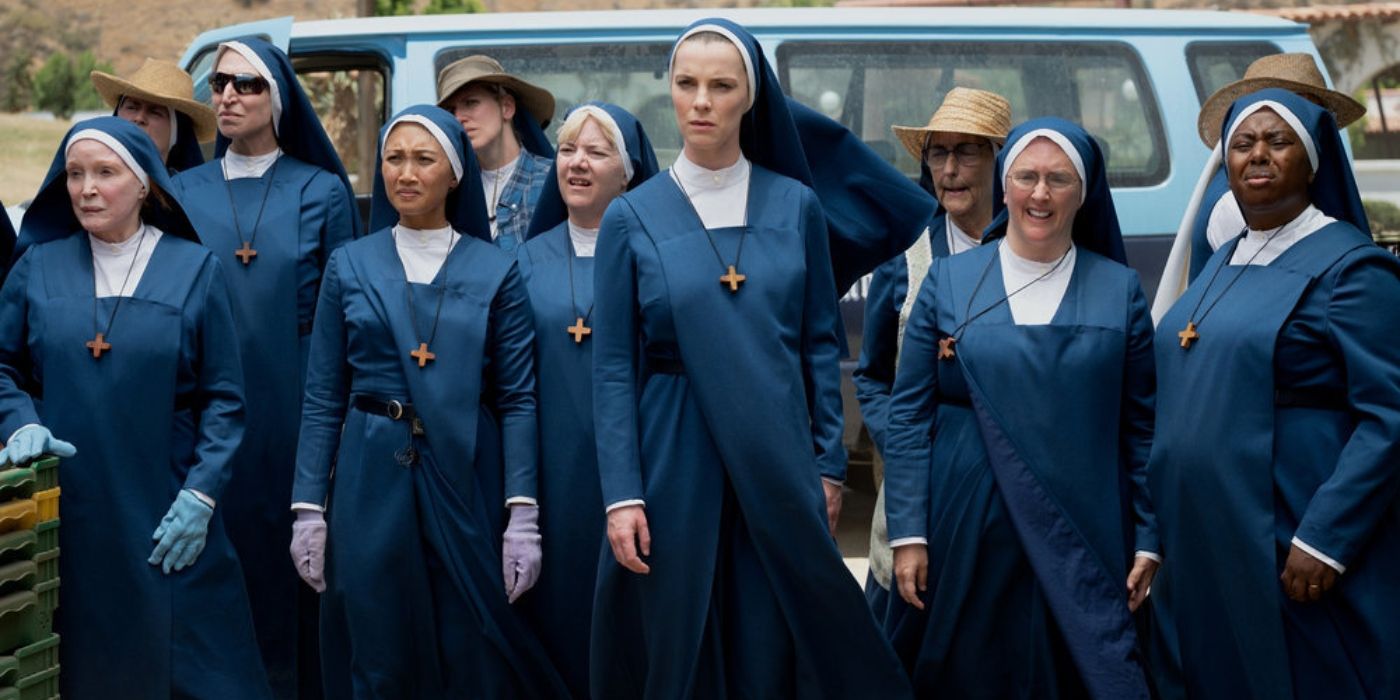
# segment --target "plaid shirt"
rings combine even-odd
[[[522,149],[515,169],[510,178],[502,187],[497,204],[496,214],[497,237],[494,242],[503,250],[514,253],[524,240],[530,220],[551,170],[552,160]]]

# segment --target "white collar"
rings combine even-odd
[[[600,228],[585,228],[577,225],[570,221],[567,224],[571,246],[578,257],[594,257],[596,246]]]
[[[671,169],[684,185],[687,191],[721,189],[747,183],[751,172],[751,163],[741,154],[738,160],[733,164],[724,168],[712,170],[696,164],[688,159],[682,151],[677,157]]]
[[[395,240],[400,247],[428,248],[440,246],[445,242],[450,242],[455,231],[450,225],[436,229],[417,229],[405,226],[401,223],[394,226]]]
[[[268,153],[250,156],[237,153],[231,149],[227,150],[222,160],[223,172],[226,180],[246,178],[261,178],[272,165],[284,153],[280,147]]]

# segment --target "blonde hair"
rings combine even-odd
[[[558,128],[556,142],[561,143],[576,141],[585,123],[591,119],[598,122],[604,137],[615,152],[621,152],[620,144],[616,140],[616,127],[601,123],[594,112],[589,110],[575,109]]]

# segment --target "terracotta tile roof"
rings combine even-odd
[[[1400,18],[1400,1],[1387,3],[1370,3],[1343,5],[1322,5],[1306,7],[1259,9],[1248,10],[1255,13],[1275,16],[1294,21],[1312,24],[1328,22],[1394,21]]]

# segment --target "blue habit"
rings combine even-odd
[[[247,388],[247,436],[236,457],[226,499],[222,503],[230,536],[242,559],[261,647],[279,689],[294,682],[299,607],[316,604],[310,590],[301,583],[288,555],[292,517],[289,505],[303,382],[317,292],[325,262],[331,251],[353,236],[352,201],[336,174],[284,154],[263,177],[224,181],[220,158],[180,174],[174,181],[179,195],[204,244],[220,259],[227,273]],[[230,200],[236,203],[243,240],[250,240],[258,255],[245,265],[233,253],[241,247]],[[253,226],[266,188],[270,187],[255,240]]]
[[[592,362],[593,336],[583,336],[579,343],[565,329],[581,318],[590,326],[594,295],[594,258],[574,256],[566,222],[529,240],[520,250],[519,267],[528,290],[534,319],[536,376],[539,395],[541,531],[545,565],[535,586],[518,604],[539,634],[575,697],[588,698],[588,652],[594,588],[606,526],[597,466],[593,419]]]
[[[0,202],[0,283],[3,283],[13,255],[17,236],[6,211],[3,202]]]
[[[7,436],[24,424],[40,423],[77,447],[78,455],[63,462],[61,474],[60,650],[62,696],[75,699],[268,698],[272,697],[257,649],[239,562],[223,525],[225,487],[232,473],[232,456],[244,434],[243,380],[224,275],[212,253],[169,232],[160,238],[133,296],[124,299],[106,340],[113,346],[97,360],[84,345],[94,334],[93,268],[88,235],[81,232],[31,246],[16,265],[0,294],[0,432]],[[168,575],[146,562],[154,545],[152,534],[182,487],[198,490],[218,501],[203,551],[190,568]],[[117,298],[98,299],[96,315],[106,320]]]
[[[697,215],[670,176],[657,176],[613,202],[604,217],[599,242],[595,288],[594,407],[604,504],[644,498],[651,536],[650,575],[628,573],[605,549],[600,567],[592,634],[591,683],[594,698],[825,697],[909,698],[909,687],[827,530],[820,475],[844,478],[835,293],[822,209],[811,189],[754,163],[750,180],[748,231],[741,267],[748,279],[735,294],[719,283],[723,272]],[[717,248],[732,261],[742,228],[712,229]]]
[[[1147,698],[1148,693],[1124,586],[1134,550],[1158,551],[1144,474],[1153,427],[1152,329],[1146,301],[1134,271],[1080,246],[1067,292],[1048,325],[1015,325],[1005,298],[996,243],[934,261],[908,322],[888,418],[886,442],[886,502],[890,538],[923,537],[928,539],[929,573],[925,614],[904,614],[893,636],[920,696],[1028,698]],[[939,340],[957,334],[955,358],[938,360]],[[893,615],[908,604],[892,593]],[[960,331],[965,319],[991,308]]]
[[[1393,333],[1400,321],[1400,264],[1353,225],[1339,221],[1305,237],[1269,264],[1247,266],[1219,305],[1213,303],[1240,268],[1230,265],[1207,293],[1199,279],[1160,321],[1158,339],[1159,419],[1151,466],[1152,487],[1161,518],[1163,543],[1169,558],[1152,595],[1159,613],[1171,620],[1185,688],[1174,689],[1196,698],[1400,698],[1400,691],[1400,525],[1395,513],[1400,479],[1400,350]],[[1286,598],[1279,579],[1294,536],[1347,567],[1334,588],[1316,602],[1298,603]],[[1190,350],[1181,348],[1176,337],[1205,293],[1211,310]],[[1216,252],[1201,275],[1207,280],[1232,257],[1237,241]],[[1302,401],[1278,398],[1290,394],[1305,397]]]
[[[900,313],[908,293],[909,273],[905,254],[899,254],[877,267],[873,274],[866,294],[861,348],[857,367],[851,375],[863,420],[877,450],[884,454],[889,402],[895,378]],[[889,619],[891,590],[880,584],[872,571],[866,579],[865,594],[876,619],[889,629],[893,621]],[[930,220],[927,233],[933,258],[946,257],[948,253],[946,230],[946,213],[940,211]]]
[[[511,258],[489,244],[466,235],[457,242],[432,285],[413,285],[414,314],[409,313],[405,274],[388,229],[336,250],[327,268],[316,319],[292,501],[326,505],[329,537],[322,615],[322,648],[328,698],[546,698],[569,697],[544,650],[507,604],[501,565],[506,495],[536,497],[537,440],[530,312],[525,289]],[[410,405],[421,420],[424,435],[414,436],[410,420],[396,420],[356,407],[355,396]],[[408,353],[431,335],[435,360],[422,367]],[[410,446],[418,457],[405,466],[398,458]],[[440,319],[435,334],[428,331],[434,317]],[[445,290],[438,317],[438,288]]]

